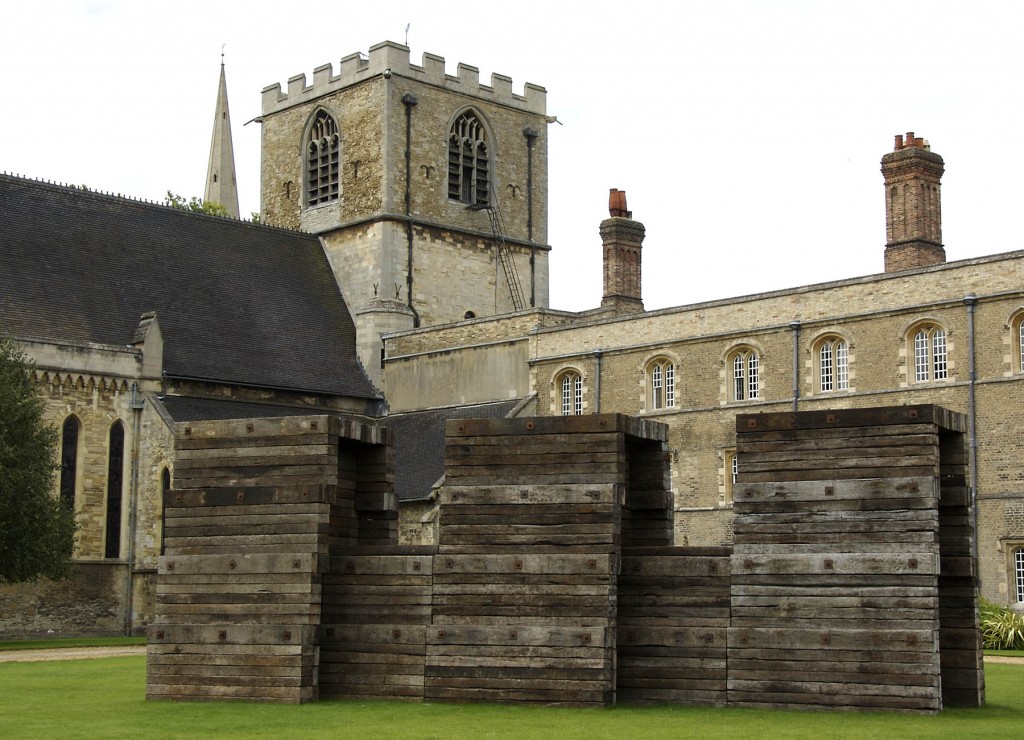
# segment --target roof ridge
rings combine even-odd
[[[108,201],[118,201],[130,204],[155,207],[187,214],[191,216],[225,220],[254,227],[267,229],[278,232],[311,236],[312,232],[269,223],[252,221],[252,219],[236,218],[229,215],[218,215],[174,207],[167,200],[157,201],[146,198],[96,189],[83,184],[79,185],[29,176],[4,170],[0,174],[0,178],[30,186],[62,191],[79,196]]]

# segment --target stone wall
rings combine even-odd
[[[0,635],[11,636],[34,634],[140,634],[152,616],[152,592],[161,536],[163,471],[171,469],[173,435],[152,394],[153,380],[141,377],[142,353],[131,348],[48,344],[27,341],[25,350],[34,361],[33,375],[45,400],[44,419],[59,431],[70,416],[78,420],[79,427],[76,458],[74,504],[78,525],[73,556],[76,564],[68,581],[58,583],[42,582],[0,587]],[[118,556],[106,559],[110,429],[118,421],[124,428],[124,454],[121,478]],[[56,496],[61,474],[59,470],[54,478]]]

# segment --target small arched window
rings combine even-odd
[[[337,200],[340,194],[340,137],[336,121],[326,110],[320,109],[315,115],[309,128],[305,144],[306,166],[306,205],[313,206]]]
[[[818,377],[819,381],[818,386],[819,391],[826,392],[849,389],[849,360],[848,345],[843,338],[836,336],[829,336],[820,340],[817,345]]]
[[[737,350],[730,354],[728,360],[728,365],[731,375],[731,400],[739,401],[760,399],[760,361],[758,353],[751,348],[745,347]]]
[[[943,328],[934,324],[923,324],[912,330],[910,340],[914,362],[913,378],[915,382],[926,382],[948,379],[947,347],[946,334]]]
[[[121,551],[121,523],[125,434],[123,424],[119,420],[112,425],[109,433],[106,512],[105,558],[119,558]]]
[[[75,416],[69,416],[65,421],[62,427],[61,444],[60,489],[61,500],[69,510],[74,510],[77,480],[78,444],[80,428],[80,423]]]
[[[668,358],[658,358],[648,363],[646,371],[646,379],[648,402],[648,408],[652,410],[671,408],[675,406],[676,400],[675,373],[675,365]]]
[[[490,176],[490,156],[486,133],[482,122],[474,112],[466,111],[455,120],[449,133],[449,148],[448,195],[451,200],[460,201],[469,205],[489,206]]]
[[[557,383],[560,396],[560,402],[561,416],[583,415],[583,395],[582,376],[578,371],[568,370],[561,375]]]

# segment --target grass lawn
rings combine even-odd
[[[743,738],[754,737],[823,739],[881,737],[916,738],[1014,737],[1024,725],[1024,665],[987,665],[988,704],[980,710],[947,710],[937,717],[882,713],[829,713],[671,707],[617,707],[609,709],[574,709],[522,706],[420,704],[389,702],[326,702],[304,705],[145,702],[144,695],[144,656],[101,659],[0,664],[0,737],[147,737],[248,737],[461,738],[517,738],[554,737],[560,740],[610,738]]]

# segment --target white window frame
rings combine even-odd
[[[753,348],[745,348],[736,351],[731,355],[732,377],[731,392],[733,401],[743,401],[758,400],[760,396],[760,366],[759,355]]]
[[[563,373],[560,379],[559,384],[561,403],[561,415],[566,416],[582,415],[583,406],[582,377],[578,372],[570,370]]]
[[[674,408],[676,404],[675,366],[672,360],[664,357],[659,357],[648,363],[646,372],[648,392],[648,409],[653,410],[660,410]]]
[[[929,324],[918,327],[914,332],[912,341],[913,353],[914,381],[920,383],[944,380],[948,379],[948,362],[947,339],[945,330],[940,326]]]
[[[842,337],[828,336],[821,340],[818,346],[818,376],[819,380],[818,390],[824,393],[849,389],[848,345]]]
[[[1012,559],[1014,582],[1014,602],[1017,604],[1024,604],[1024,546],[1020,546],[1013,549],[1012,554]]]

